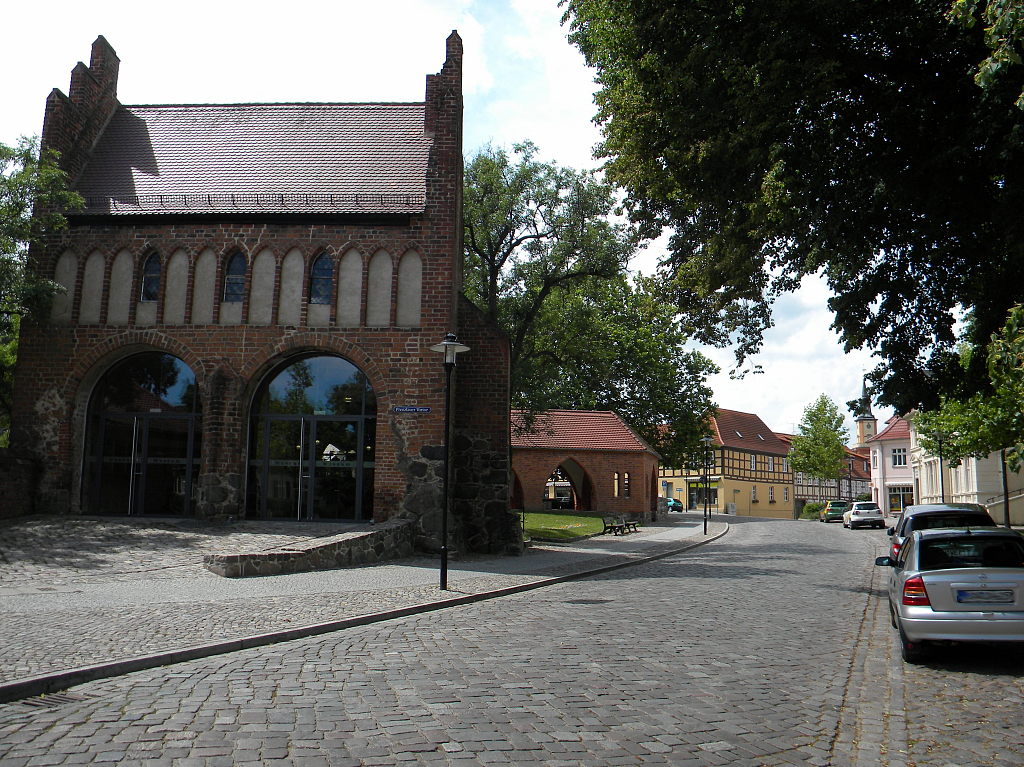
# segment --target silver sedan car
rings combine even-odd
[[[929,642],[998,641],[1024,642],[1024,537],[1015,531],[1002,529],[931,529],[913,532],[895,558],[878,557],[875,564],[889,568],[888,595],[892,626],[898,630],[903,660],[911,663],[920,662]]]

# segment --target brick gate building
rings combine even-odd
[[[61,152],[61,162],[87,205],[70,214],[67,234],[33,251],[40,269],[67,289],[55,302],[49,325],[23,326],[16,378],[11,451],[37,463],[36,512],[266,519],[411,520],[423,548],[435,547],[440,520],[445,408],[442,357],[429,349],[452,330],[471,350],[460,356],[454,379],[454,469],[473,480],[456,484],[452,545],[463,550],[501,551],[522,546],[517,519],[508,512],[508,357],[506,339],[461,298],[462,44],[453,32],[442,71],[428,77],[424,103],[121,106],[117,100],[118,56],[102,36],[93,44],[90,65],[75,66],[68,96],[55,89],[47,99],[42,144]]]
[[[552,485],[566,485],[568,501],[564,508],[608,514],[628,514],[650,520],[657,512],[657,487],[659,454],[612,411],[548,410],[535,414],[530,424],[523,411],[512,411],[513,508],[529,511],[551,509]]]

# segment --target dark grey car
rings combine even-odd
[[[996,524],[983,505],[971,503],[949,503],[945,504],[925,504],[906,506],[894,526],[887,531],[891,539],[890,557],[895,559],[907,538],[916,530],[943,528],[994,527]]]

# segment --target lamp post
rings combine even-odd
[[[440,590],[447,590],[448,550],[448,520],[450,503],[449,482],[450,420],[450,393],[452,372],[456,365],[456,354],[468,351],[469,347],[458,342],[455,333],[448,332],[441,343],[431,346],[430,350],[443,354],[443,365],[445,373],[444,406],[445,404],[443,447],[443,491],[441,529]]]
[[[704,446],[704,491],[703,535],[707,535],[708,521],[710,514],[709,504],[710,486],[710,468],[711,464],[710,457],[710,446],[714,440],[710,437],[705,437],[700,439]]]

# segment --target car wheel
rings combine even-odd
[[[894,609],[891,602],[889,602],[888,607],[889,611],[890,621],[892,628],[898,628],[896,621]]]
[[[925,647],[923,642],[911,642],[906,636],[902,629],[898,627],[898,634],[901,651],[901,656],[904,661],[911,664],[916,664],[921,662],[925,655]]]

